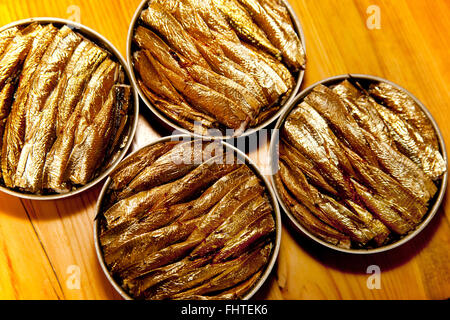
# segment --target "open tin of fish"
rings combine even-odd
[[[289,220],[292,226],[300,233],[326,247],[342,252],[356,254],[372,254],[387,251],[398,247],[407,242],[419,234],[429,223],[433,218],[438,210],[443,200],[447,186],[448,176],[447,170],[437,182],[437,186],[438,190],[429,203],[427,212],[424,216],[422,221],[414,228],[406,234],[400,237],[399,239],[379,247],[363,249],[355,248],[348,249],[339,247],[325,241],[308,231],[288,209],[286,205],[283,201],[274,179],[279,167],[278,163],[279,159],[279,137],[280,131],[291,112],[316,86],[321,84],[328,87],[335,85],[345,80],[352,80],[356,81],[364,86],[368,84],[379,82],[388,84],[406,94],[413,99],[422,110],[430,121],[435,131],[438,141],[439,149],[446,164],[448,163],[445,143],[441,132],[435,120],[429,111],[415,96],[405,89],[394,83],[385,79],[369,75],[359,74],[345,74],[324,79],[313,84],[297,95],[278,120],[276,124],[274,134],[271,141],[270,148],[270,163],[272,170],[271,181],[282,208]]]
[[[133,140],[138,121],[139,107],[139,99],[137,91],[135,90],[134,83],[131,79],[131,74],[128,68],[128,65],[117,49],[103,36],[97,32],[83,25],[70,20],[51,17],[36,17],[13,22],[0,28],[0,32],[13,27],[22,26],[26,26],[32,23],[51,24],[57,27],[67,26],[100,47],[105,49],[111,54],[111,58],[121,65],[125,74],[125,78],[123,83],[131,86],[131,100],[132,106],[128,111],[128,119],[125,130],[126,134],[119,151],[111,156],[115,160],[99,173],[90,181],[84,185],[65,193],[56,194],[35,194],[25,193],[10,189],[4,186],[0,186],[0,191],[22,198],[37,200],[52,200],[66,198],[82,192],[92,187],[104,179],[113,170],[126,154]]]
[[[227,150],[234,153],[235,156],[249,167],[261,181],[266,190],[266,194],[273,209],[273,216],[275,223],[275,234],[273,238],[273,246],[267,263],[264,268],[264,270],[257,281],[251,288],[241,299],[249,300],[262,286],[269,276],[276,262],[280,248],[282,224],[281,223],[281,216],[276,196],[269,181],[261,172],[253,161],[243,152],[226,142],[220,141],[221,145]],[[103,271],[108,280],[118,293],[126,300],[133,300],[134,298],[127,293],[114,278],[108,268],[104,259],[103,253],[100,241],[100,221],[103,207],[102,205],[112,181],[109,176],[99,196],[96,207],[96,218],[94,222],[94,240],[95,248],[98,260]],[[180,135],[174,135],[161,138],[135,151],[123,160],[131,157],[142,148],[163,142],[176,141],[187,141],[185,139],[191,139],[192,136]],[[211,141],[211,139],[205,139],[202,141]]]
[[[167,128],[175,130],[178,134],[182,133],[192,135],[198,137],[204,137],[200,134],[189,131],[168,118],[163,114],[148,100],[138,83],[133,65],[133,61],[132,56],[135,50],[135,46],[133,43],[133,38],[135,29],[142,11],[146,8],[149,0],[143,0],[138,7],[131,21],[128,33],[127,42],[127,60],[130,67],[131,78],[141,98],[149,109],[155,114],[163,125]],[[285,97],[278,111],[270,117],[255,127],[248,128],[239,136],[242,137],[249,136],[264,128],[276,120],[291,104],[299,90],[303,80],[305,72],[305,68],[293,74],[295,81],[295,85],[288,97]],[[281,0],[288,10],[295,31],[299,37],[306,55],[306,49],[305,38],[300,21],[295,12],[287,0]],[[219,136],[214,135],[205,138],[224,139],[232,138],[232,136]]]

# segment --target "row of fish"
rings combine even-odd
[[[384,82],[375,82],[365,85],[350,79],[329,87],[317,85],[288,116],[281,131],[279,172],[275,176],[275,182],[282,201],[294,217],[310,232],[322,240],[343,248],[365,248],[381,246],[394,241],[414,229],[428,212],[429,205],[436,193],[441,178],[448,168],[439,148],[437,136],[430,120],[412,98],[402,91]]]
[[[12,27],[0,33],[0,177],[3,185],[9,188],[36,194],[57,192],[62,193],[89,182],[95,175],[100,166],[107,165],[106,159],[111,160],[124,141],[129,109],[131,91],[129,86],[124,84],[124,74],[120,66],[107,51],[66,26],[59,28],[51,24],[33,23],[25,27]]]
[[[237,160],[232,152],[226,152],[220,143],[210,142],[197,146],[195,141],[157,143],[144,148],[122,162],[111,174],[111,183],[103,203],[102,213],[98,217],[101,226],[99,236],[105,262],[113,276],[130,295],[137,299],[241,299],[260,278],[271,256],[275,226],[273,209],[262,182],[247,165]]]
[[[247,128],[263,122],[276,112],[279,107],[292,91],[295,85],[294,75],[305,67],[305,54],[299,38],[294,29],[288,10],[280,0],[150,0],[146,9],[141,13],[138,25],[134,33],[133,41],[136,49],[133,55],[133,66],[138,75],[138,84],[150,102],[168,118],[188,130],[206,134],[208,129],[234,129],[237,135]]]

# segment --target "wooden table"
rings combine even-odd
[[[306,38],[308,62],[303,88],[323,78],[344,73],[366,73],[387,78],[410,90],[428,107],[440,126],[446,140],[450,142],[450,107],[450,71],[448,48],[450,2],[445,0],[428,1],[422,0],[396,1],[382,0],[290,0],[303,25]],[[361,256],[341,254],[319,246],[301,237],[288,227],[283,228],[282,244],[278,262],[272,275],[256,297],[260,299],[441,299],[450,297],[450,204],[446,200],[429,226],[418,236],[407,244],[390,252],[369,256]],[[0,299],[119,299],[100,269],[94,249],[92,230],[96,200],[102,184],[78,196],[58,201],[28,201],[0,193]],[[19,19],[37,16],[50,16],[75,19],[105,35],[125,56],[128,25],[140,0],[30,0],[24,1],[2,0],[0,4],[0,26]],[[133,149],[169,132],[158,125],[152,114],[141,103],[141,115]],[[381,270],[381,289],[369,289],[367,268],[376,264]],[[266,147],[259,152],[252,152],[250,156],[264,163]]]

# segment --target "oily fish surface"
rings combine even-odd
[[[221,144],[212,142],[199,145],[192,141],[182,142],[160,142],[144,148],[123,161],[111,175],[111,183],[103,202],[103,208],[100,216],[100,230],[99,237],[105,263],[113,276],[128,294],[137,299],[240,299],[254,286],[264,271],[272,252],[275,228],[274,213],[263,183],[247,165],[238,161],[232,153],[224,151]]]
[[[151,0],[141,14],[134,32],[133,41],[135,49],[132,59],[139,85],[148,100],[171,121],[193,132],[194,127],[202,134],[207,134],[207,129],[232,129],[238,134],[261,123],[274,114],[292,91],[295,85],[294,76],[305,67],[305,55],[302,44],[295,31],[288,10],[280,0]]]
[[[312,234],[325,241],[342,248],[370,248],[382,246],[395,241],[414,229],[423,219],[438,189],[438,184],[448,167],[438,147],[437,136],[430,121],[413,99],[403,92],[386,83],[373,82],[365,88],[355,81],[346,80],[331,87],[317,85],[288,116],[281,130],[279,170],[275,176],[275,183],[283,202],[294,217]]]
[[[131,88],[123,83],[124,75],[118,63],[113,60],[110,53],[66,26],[59,28],[51,24],[42,24],[34,23],[27,26],[10,28],[0,34],[0,182],[3,186],[24,192],[37,194],[64,193],[87,183],[95,177],[100,167],[105,167],[114,158],[124,141],[125,128],[127,123]]]

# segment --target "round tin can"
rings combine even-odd
[[[141,98],[149,109],[157,116],[160,121],[166,128],[170,128],[180,133],[192,135],[198,137],[202,137],[202,136],[188,130],[173,122],[160,112],[147,98],[139,86],[136,77],[132,62],[133,46],[133,37],[135,28],[141,13],[146,7],[148,2],[147,0],[143,0],[138,7],[131,21],[128,33],[127,42],[127,58],[129,66],[130,66],[131,78]],[[299,90],[305,74],[305,70],[300,70],[295,76],[296,82],[291,94],[286,99],[278,111],[268,119],[255,127],[249,128],[242,134],[238,137],[242,137],[251,135],[272,123],[279,117],[292,102]],[[305,37],[303,31],[300,21],[290,4],[285,0],[281,0],[288,10],[295,30],[298,35],[306,53]],[[230,136],[206,137],[208,138],[213,138],[226,139],[233,138]]]
[[[280,247],[282,226],[281,221],[281,216],[276,195],[269,181],[261,172],[253,161],[243,152],[226,142],[220,141],[220,143],[227,149],[225,150],[233,151],[236,157],[247,165],[263,183],[272,206],[275,224],[275,235],[274,246],[272,250],[270,258],[261,276],[252,288],[242,299],[246,300],[250,299],[262,286],[269,276],[277,259]],[[99,262],[104,273],[111,284],[122,297],[127,300],[133,300],[133,298],[118,284],[109,271],[104,260],[101,245],[99,239],[100,225],[98,217],[94,222],[94,240],[96,252]],[[108,188],[111,182],[111,178],[108,178],[102,189],[98,199],[96,207],[97,217],[101,214],[103,200],[107,193]],[[148,146],[162,142],[175,141],[185,138],[189,138],[192,136],[182,135],[175,135],[161,138],[147,145]],[[129,157],[143,148],[141,148],[128,156]]]
[[[66,193],[41,195],[20,192],[0,185],[0,191],[22,198],[37,200],[52,200],[66,198],[82,192],[92,187],[109,175],[126,154],[133,140],[138,121],[139,109],[139,100],[137,92],[134,87],[134,83],[131,79],[131,74],[129,70],[128,65],[117,49],[103,36],[97,32],[81,24],[69,20],[50,17],[37,17],[16,21],[0,28],[0,32],[15,26],[25,26],[37,22],[43,24],[52,24],[57,27],[67,26],[99,46],[107,50],[117,61],[122,67],[125,73],[125,83],[130,85],[132,89],[132,101],[133,105],[129,112],[130,119],[127,128],[127,138],[125,146],[121,149],[119,154],[111,165],[87,184]]]
[[[436,122],[426,107],[413,95],[410,92],[394,83],[385,79],[369,75],[357,74],[346,74],[327,78],[315,83],[304,90],[296,96],[291,103],[285,110],[276,123],[274,136],[272,138],[270,148],[270,164],[272,169],[272,173],[276,172],[276,168],[278,168],[278,163],[275,163],[278,158],[278,153],[279,133],[286,119],[294,108],[319,84],[329,86],[350,78],[360,82],[384,82],[402,91],[411,97],[420,107],[433,125],[438,139],[440,151],[447,164],[447,156],[445,143],[441,132]],[[429,205],[429,210],[420,224],[412,231],[397,241],[380,247],[367,249],[347,249],[341,248],[320,239],[308,231],[290,212],[284,204],[274,181],[274,175],[271,176],[271,181],[278,199],[283,210],[291,223],[297,231],[320,244],[332,249],[343,252],[357,254],[370,254],[383,252],[398,247],[407,242],[419,234],[429,223],[436,213],[443,200],[447,186],[448,172],[445,172],[438,185],[438,191]]]

